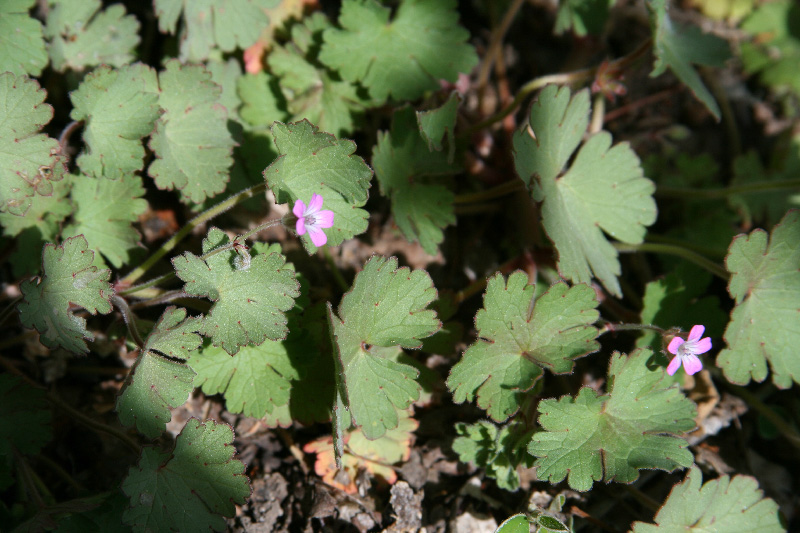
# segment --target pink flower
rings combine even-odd
[[[692,375],[696,373],[702,369],[702,363],[697,355],[702,354],[710,350],[712,346],[710,337],[701,338],[705,329],[703,325],[696,325],[691,328],[687,341],[680,337],[673,338],[669,344],[667,350],[675,356],[669,364],[667,368],[667,373],[671,376],[675,374],[682,364],[687,374]]]
[[[296,230],[298,235],[303,235],[308,232],[312,242],[315,246],[319,247],[327,243],[327,237],[321,228],[329,228],[333,226],[334,214],[331,210],[321,210],[324,201],[322,196],[315,193],[312,196],[308,206],[301,200],[297,200],[293,208],[293,213],[298,219],[296,223]]]

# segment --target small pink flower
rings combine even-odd
[[[675,356],[669,364],[667,368],[667,373],[671,376],[675,374],[682,364],[687,374],[692,375],[696,373],[702,369],[702,363],[697,355],[702,354],[709,351],[712,346],[711,339],[707,337],[701,339],[705,329],[703,325],[696,325],[691,328],[687,341],[680,337],[673,338],[669,344],[667,350]]]
[[[298,219],[296,223],[296,230],[298,235],[303,235],[308,232],[313,244],[318,247],[323,246],[327,241],[327,237],[321,228],[329,228],[333,226],[334,214],[331,210],[321,210],[324,201],[322,196],[315,193],[312,196],[308,206],[301,200],[297,200],[293,208],[293,213]]]

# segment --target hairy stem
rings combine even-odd
[[[485,190],[472,193],[468,193],[456,195],[453,203],[457,205],[464,204],[477,203],[501,197],[515,192],[525,190],[525,185],[521,180],[514,178],[510,180]]]
[[[72,407],[55,394],[51,392],[47,394],[47,398],[53,406],[64,411],[71,416],[77,421],[85,426],[112,436],[118,439],[122,442],[138,455],[142,452],[140,446],[122,431],[95,420]]]
[[[192,232],[194,228],[212,219],[228,210],[238,204],[249,199],[266,190],[266,184],[259,184],[242,191],[193,218],[170,239],[167,241],[145,261],[121,280],[121,285],[131,285],[160,260],[165,255],[173,249],[181,241]]]
[[[120,312],[125,322],[131,337],[139,348],[143,350],[145,343],[141,336],[135,323],[135,317],[131,311],[126,301],[121,297],[117,295],[112,295],[111,300]]]
[[[790,444],[796,448],[800,448],[800,434],[774,410],[767,405],[760,399],[746,388],[732,384],[723,378],[718,380],[724,387],[728,389],[734,394],[742,398],[751,407],[757,411],[774,425],[777,430],[788,440]]]
[[[793,179],[791,180],[782,180],[757,182],[718,188],[701,189],[683,188],[663,187],[658,186],[654,195],[665,198],[696,199],[717,199],[739,194],[751,194],[772,191],[797,191],[800,187],[800,179]]]
[[[598,336],[611,332],[620,331],[634,331],[651,330],[662,334],[666,333],[664,329],[654,325],[646,324],[636,324],[634,323],[620,324],[609,322],[605,322],[601,327],[599,331]]]
[[[615,249],[623,253],[638,252],[649,252],[669,254],[678,256],[691,262],[710,272],[714,275],[726,281],[729,279],[729,273],[720,265],[697,253],[680,246],[654,243],[630,244],[615,242],[613,245]]]

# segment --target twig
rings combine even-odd
[[[716,276],[726,281],[729,279],[730,275],[723,267],[716,263],[697,253],[682,247],[668,244],[652,243],[632,244],[613,242],[614,249],[624,253],[629,252],[648,252],[661,253],[679,256],[707,270]]]
[[[65,402],[54,393],[49,392],[46,397],[55,407],[64,411],[76,419],[80,423],[90,428],[107,434],[117,438],[138,455],[141,453],[141,447],[126,434],[122,431],[95,420],[77,410]]]
[[[239,192],[226,200],[202,213],[191,220],[170,239],[166,242],[142,264],[131,272],[120,281],[121,285],[131,285],[137,280],[171,250],[182,240],[191,233],[194,228],[212,219],[228,210],[238,204],[266,190],[266,183],[259,184]]]
[[[132,313],[126,301],[118,295],[114,295],[110,298],[120,312],[127,326],[129,333],[136,344],[140,349],[144,349],[145,343],[141,336],[135,323],[135,317]]]

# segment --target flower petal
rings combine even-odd
[[[685,370],[688,375],[692,375],[700,371],[703,367],[702,363],[698,357],[694,355],[689,355],[684,357],[683,364]]]
[[[320,210],[315,216],[315,226],[319,228],[329,228],[333,226],[334,219],[334,215],[333,211],[327,210]]]
[[[688,338],[689,342],[690,341],[696,340],[701,338],[703,334],[705,329],[703,325],[696,325],[691,328]]]
[[[676,355],[669,364],[667,368],[667,373],[671,376],[675,374],[681,365],[681,357]]]
[[[679,347],[686,341],[680,337],[674,337],[670,342],[667,349],[671,354],[677,354]]]
[[[315,246],[320,247],[326,244],[327,240],[327,236],[322,230],[315,226],[308,226],[307,230],[312,241]]]
[[[708,352],[712,347],[711,338],[707,337],[696,342],[692,353],[696,354],[702,354]]]
[[[306,207],[305,203],[301,200],[296,200],[296,201],[293,208],[293,213],[296,217],[301,218],[303,217],[305,213]]]
[[[315,193],[313,193],[308,208],[308,214],[315,213],[321,209],[323,204],[324,200],[322,196]]]
[[[296,231],[298,235],[304,235],[306,232],[305,217],[299,217],[296,223]]]

